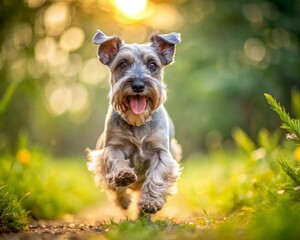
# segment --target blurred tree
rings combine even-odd
[[[187,155],[204,147],[206,135],[215,130],[224,140],[230,138],[232,126],[239,125],[251,135],[255,135],[263,125],[273,129],[279,124],[273,122],[262,94],[266,91],[277,97],[285,106],[289,106],[291,88],[300,89],[299,72],[299,40],[300,6],[299,1],[293,0],[281,1],[277,0],[269,1],[254,0],[250,1],[192,0],[163,1],[153,0],[123,3],[119,0],[92,0],[88,1],[70,0],[61,1],[29,0],[22,1],[12,0],[5,0],[0,3],[0,99],[2,100],[12,85],[17,86],[6,108],[0,114],[0,151],[15,150],[20,130],[27,131],[31,142],[61,154],[83,154],[86,146],[93,146],[98,134],[102,131],[107,105],[108,79],[108,71],[98,63],[95,46],[91,43],[91,39],[97,28],[109,34],[119,35],[128,42],[143,42],[154,29],[162,32],[181,31],[183,42],[177,47],[176,64],[166,69],[166,81],[170,90],[167,106],[177,128],[178,138],[183,145]]]
[[[271,92],[279,98],[289,106],[290,93],[291,87],[300,88],[298,64],[299,60],[299,30],[298,26],[300,19],[300,7],[298,1],[236,1],[232,2],[224,1],[185,1],[181,8],[186,24],[182,30],[184,46],[179,46],[176,65],[169,73],[172,77],[172,89],[169,104],[174,113],[179,135],[184,137],[184,142],[192,152],[195,148],[195,144],[203,145],[206,133],[216,129],[221,132],[224,138],[229,138],[232,126],[237,125],[241,126],[254,137],[261,126],[275,127],[263,98],[263,92]],[[184,127],[180,127],[180,122],[190,122]],[[177,110],[180,109],[184,109],[184,114]]]

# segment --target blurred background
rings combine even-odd
[[[273,130],[279,126],[279,119],[274,119],[262,93],[269,93],[276,97],[294,116],[293,104],[300,104],[291,100],[291,94],[298,91],[300,86],[300,50],[299,45],[300,27],[300,2],[296,0],[251,0],[228,1],[218,0],[89,0],[82,1],[76,0],[55,1],[37,0],[2,0],[0,7],[0,152],[15,153],[25,141],[27,145],[36,146],[56,156],[84,156],[85,147],[94,147],[97,138],[103,129],[108,100],[108,69],[99,63],[96,54],[96,46],[90,41],[98,28],[108,35],[119,35],[127,42],[143,43],[154,30],[163,33],[176,31],[181,33],[182,43],[177,46],[176,63],[166,69],[165,79],[169,89],[167,108],[174,121],[177,131],[177,138],[183,146],[185,156],[215,148],[223,144],[230,147],[233,127],[238,126],[251,136],[256,136],[261,126]]]
[[[240,226],[245,226],[254,218],[246,236],[254,235],[253,239],[265,239],[267,235],[272,239],[297,239],[299,235],[300,207],[300,143],[285,141],[283,131],[279,130],[281,122],[265,99],[264,93],[269,93],[279,101],[292,118],[300,119],[300,0],[238,0],[234,1],[212,0],[67,0],[61,1],[35,0],[0,0],[0,227],[0,232],[26,230],[28,220],[64,218],[90,207],[89,215],[99,220],[116,218],[117,209],[94,184],[91,174],[87,171],[85,153],[87,147],[93,148],[103,128],[108,105],[109,70],[97,60],[97,47],[91,41],[98,28],[108,35],[118,35],[127,42],[143,43],[154,30],[162,33],[181,32],[182,41],[177,47],[175,63],[165,69],[165,78],[169,91],[166,105],[176,127],[178,141],[183,147],[184,157],[182,163],[184,170],[178,184],[178,194],[169,199],[160,216],[192,221],[200,226],[218,226],[221,222],[226,223],[220,239],[228,239],[227,223],[232,222],[233,239],[240,238]],[[300,137],[299,122],[292,120],[285,124],[294,126],[289,138]]]

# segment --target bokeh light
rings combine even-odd
[[[81,81],[85,83],[93,85],[97,84],[103,80],[108,76],[108,70],[104,66],[100,64],[98,59],[97,58],[93,58],[86,61],[83,67],[81,75]]]
[[[252,60],[256,62],[260,62],[261,61],[265,58],[266,54],[266,49],[263,43],[263,42],[258,39],[252,38],[251,38],[247,40],[246,41],[244,45],[244,51],[247,57]]]
[[[155,6],[155,10],[151,16],[146,20],[147,23],[151,28],[156,29],[159,25],[159,29],[164,30],[172,29],[176,29],[182,26],[183,22],[183,20],[180,14],[177,9],[173,6],[169,4],[159,4]]]
[[[25,3],[27,3],[29,7],[33,8],[42,6],[44,4],[45,0],[25,0]]]
[[[277,47],[289,47],[291,43],[291,37],[288,31],[285,30],[280,28],[275,28],[272,32],[273,40]]]
[[[74,84],[71,88],[72,94],[72,102],[70,107],[70,111],[73,112],[79,112],[86,108],[89,103],[89,101],[88,96],[89,96],[88,92],[86,88],[83,84],[80,83],[76,83],[78,84]]]
[[[261,11],[257,4],[246,4],[243,8],[243,13],[247,20],[253,23],[258,23],[262,22],[263,19]]]
[[[130,19],[138,19],[143,18],[143,13],[145,12],[147,5],[147,0],[115,0],[114,2],[116,6],[119,10],[122,13],[127,17]]]
[[[56,3],[51,5],[47,8],[47,9],[44,15],[44,22],[46,29],[47,33],[52,36],[61,34],[65,29],[68,23],[70,15],[69,9],[67,4],[61,3]]]
[[[35,56],[36,60],[41,62],[49,60],[55,53],[57,46],[56,42],[53,38],[49,37],[47,37],[42,39],[41,39],[36,43],[35,48]]]
[[[14,44],[18,49],[26,47],[29,47],[33,37],[32,34],[32,29],[29,23],[21,23],[14,28],[13,35],[13,40]]]
[[[58,116],[63,114],[71,107],[72,103],[72,93],[71,89],[61,82],[62,83],[49,82],[46,87],[45,89],[50,111],[54,116]]]
[[[79,49],[82,45],[84,41],[84,33],[82,29],[77,27],[72,27],[62,34],[59,44],[62,49],[66,51],[75,51]]]

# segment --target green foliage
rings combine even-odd
[[[26,230],[28,221],[27,214],[23,207],[22,206],[22,199],[18,201],[16,199],[12,191],[9,191],[7,186],[0,186],[0,200],[1,198],[0,205],[0,234],[4,232],[17,232]]]
[[[300,119],[300,91],[296,88],[292,88],[291,93],[291,108],[294,113],[296,118]]]
[[[291,163],[286,156],[285,157],[281,157],[278,161],[281,167],[284,172],[289,178],[283,185],[284,190],[283,194],[288,194],[290,200],[294,201],[296,203],[300,203],[300,179],[299,164],[294,163],[296,162]]]
[[[37,150],[30,151],[26,149],[20,149],[17,154],[12,169],[11,165],[13,158],[6,156],[0,156],[0,177],[6,185],[13,187],[14,196],[19,199],[25,194],[30,192],[30,196],[26,197],[22,202],[25,209],[29,211],[29,215],[35,219],[55,219],[61,217],[67,213],[72,213],[81,209],[90,203],[96,202],[101,200],[101,196],[95,187],[91,177],[85,169],[85,163],[77,159],[64,160],[53,160],[44,154]]]
[[[277,102],[275,98],[268,94],[265,94],[265,96],[268,102],[271,106],[274,111],[278,114],[283,123],[281,127],[289,132],[294,140],[296,140],[300,141],[300,120],[296,119],[292,119],[282,106]]]
[[[228,220],[241,219],[236,221],[251,221],[257,208],[271,204],[274,200],[274,194],[277,198],[278,185],[281,179],[276,176],[280,173],[279,167],[273,167],[275,160],[271,161],[272,155],[265,154],[257,158],[253,158],[253,153],[245,154],[244,150],[220,149],[209,153],[209,155],[196,156],[185,161],[183,165],[184,170],[178,184],[178,194],[174,196],[170,199],[177,209],[177,216],[181,216],[181,213],[188,212],[194,213],[197,218],[193,221],[202,226],[214,226],[220,222],[224,222],[224,217],[228,218]]]
[[[258,212],[253,221],[249,225],[244,234],[245,239],[257,240],[258,239],[272,240],[291,239],[298,239],[300,234],[300,223],[299,225],[300,217],[300,211],[299,207],[291,206],[290,202],[280,201],[274,205],[270,206],[269,209],[264,209],[264,211]]]
[[[237,143],[239,147],[248,153],[249,153],[253,152],[256,148],[255,144],[251,139],[241,128],[237,127],[236,126],[233,130],[232,135],[236,143]]]
[[[10,101],[12,97],[15,90],[16,90],[17,84],[10,84],[8,88],[8,90],[7,88],[4,95],[0,100],[0,114],[3,114],[8,107]]]
[[[258,141],[259,146],[266,150],[269,153],[271,153],[276,150],[276,149],[280,143],[281,135],[280,131],[278,130],[276,130],[272,133],[268,130],[264,128],[263,128],[259,130],[257,138],[257,143]]]
[[[286,191],[290,199],[298,203],[300,202],[300,182],[299,163],[293,160],[291,160],[288,154],[284,154],[286,155],[281,155],[278,159],[278,163],[279,163],[283,171],[288,178],[284,184],[284,191],[282,192],[285,196],[285,191]],[[285,110],[275,98],[268,94],[265,94],[266,99],[271,106],[274,111],[278,114],[280,118],[283,122],[282,127],[289,132],[288,139],[292,139],[298,143],[300,143],[300,120],[291,118]],[[298,99],[298,95],[292,94],[293,98]],[[296,158],[300,159],[297,155]],[[298,150],[295,150],[295,154],[296,152]],[[294,99],[291,101],[295,101]]]
[[[296,186],[299,186],[300,184],[300,177],[298,169],[291,165],[292,164],[288,162],[285,157],[280,157],[282,158],[278,160],[279,163],[284,172],[288,175],[293,182],[295,182]],[[300,201],[300,198],[299,199]]]
[[[147,15],[137,21],[127,21],[112,4],[117,1],[106,1],[102,4],[96,4],[92,1],[61,1],[33,1],[0,1],[0,43],[1,47],[0,60],[0,113],[6,106],[5,114],[1,115],[0,150],[16,149],[17,137],[21,129],[26,129],[31,140],[45,148],[49,149],[49,141],[60,143],[50,147],[60,154],[79,154],[88,146],[92,146],[103,128],[107,106],[108,82],[108,70],[97,63],[96,47],[90,41],[97,28],[110,35],[120,35],[126,42],[145,42],[151,32],[158,30],[164,33],[175,31],[181,32],[183,41],[176,49],[175,64],[167,68],[165,79],[169,89],[167,108],[177,128],[178,139],[183,144],[186,156],[204,147],[206,134],[216,129],[224,139],[230,138],[232,126],[239,126],[253,137],[261,127],[275,128],[276,122],[268,123],[269,113],[265,111],[265,102],[261,94],[268,90],[281,96],[285,104],[289,104],[290,88],[299,89],[299,29],[300,9],[295,0],[286,1],[270,0],[236,1],[212,0],[183,0],[148,1]],[[169,21],[159,21],[160,16],[172,16]],[[55,14],[61,14],[60,20],[52,22]],[[297,100],[292,104],[300,104]],[[18,87],[13,92],[16,83]]]

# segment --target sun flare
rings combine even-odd
[[[141,18],[146,9],[147,5],[147,0],[115,0],[115,5],[119,10],[122,13],[128,18],[131,19],[137,19]]]

